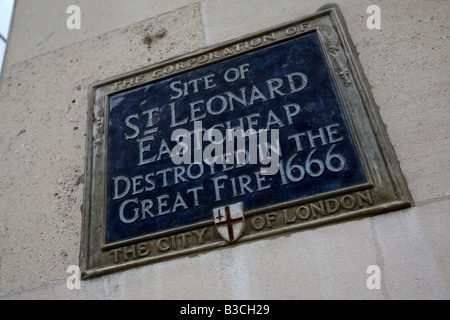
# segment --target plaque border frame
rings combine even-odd
[[[109,96],[224,60],[312,32],[317,32],[318,37],[335,90],[365,175],[368,183],[336,190],[293,201],[246,212],[244,217],[249,218],[273,211],[294,208],[299,205],[310,202],[361,190],[372,190],[373,196],[379,198],[372,207],[359,209],[322,219],[315,220],[268,229],[242,236],[237,243],[241,243],[280,234],[407,208],[414,204],[391,143],[380,115],[368,82],[358,58],[358,54],[349,34],[344,18],[338,6],[334,5],[326,5],[313,14],[281,25],[190,53],[96,83],[90,86],[88,103],[85,175],[80,257],[80,266],[82,273],[82,280],[163,260],[223,247],[231,245],[215,234],[208,243],[172,251],[164,252],[154,256],[146,256],[135,258],[138,245],[146,241],[201,228],[214,228],[214,220],[155,233],[148,236],[135,238],[105,246],[106,192],[107,144],[108,104]],[[135,253],[118,263],[112,260],[111,250],[120,247],[134,246]],[[276,33],[275,40],[225,55],[226,50],[247,43],[251,44],[253,39],[263,39]],[[211,61],[201,62],[200,57],[210,57]]]

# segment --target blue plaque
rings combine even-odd
[[[242,202],[246,212],[285,203],[323,193],[367,183],[316,32],[312,32],[296,38],[143,86],[110,96],[108,115],[108,150],[106,240],[107,244],[212,220],[213,209],[234,202]],[[217,128],[223,130],[234,129],[279,129],[280,167],[276,175],[260,176],[262,164],[232,165],[209,164],[174,165],[170,152],[178,143],[170,139],[174,130],[183,129],[194,132],[194,120],[201,121],[204,129]],[[209,144],[203,141],[202,151]]]

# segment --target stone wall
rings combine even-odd
[[[85,150],[86,117],[89,85],[97,81],[153,64],[176,56],[274,26],[313,13],[328,1],[210,0],[134,0],[125,2],[117,0],[44,0],[36,1],[16,0],[16,7],[0,92],[0,299],[7,299],[311,299],[407,299],[450,298],[450,209],[450,143],[449,74],[450,33],[448,0],[363,0],[338,0],[355,44],[415,203],[410,209],[265,239],[146,266],[82,282],[80,290],[68,290],[66,267],[79,264],[81,220]],[[82,30],[68,30],[66,8],[73,3],[82,9]],[[377,4],[382,10],[382,30],[368,30],[366,7]],[[381,269],[382,290],[368,290],[366,268],[377,264]]]

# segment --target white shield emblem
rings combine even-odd
[[[238,240],[244,232],[245,226],[244,211],[242,202],[237,204],[230,205],[223,207],[217,208],[213,210],[214,220],[216,226],[219,234],[228,242],[234,242]]]

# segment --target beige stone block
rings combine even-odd
[[[232,0],[227,1],[215,0],[206,0],[203,4],[203,11],[205,22],[205,32],[208,45],[221,42],[252,33],[297,19],[315,13],[321,6],[332,3],[326,0],[304,1],[299,1],[283,0],[279,1],[261,0],[250,0],[246,1]],[[368,0],[360,1],[338,0],[332,2],[339,4],[345,16],[350,17],[347,22],[351,29],[359,31],[364,28],[366,29],[366,21],[369,16],[366,12],[367,7],[374,3]]]
[[[450,179],[450,129],[448,125],[450,118],[450,111],[447,98],[450,85],[450,66],[448,62],[450,49],[449,29],[447,21],[450,9],[444,2],[435,0],[426,3],[418,1],[393,1],[380,5],[382,9],[382,31],[370,32],[357,45],[361,62],[372,86],[374,95],[382,117],[415,201],[419,203],[428,199],[449,196],[448,183]]]
[[[426,206],[412,208],[405,211],[378,216],[373,221],[373,232],[376,238],[376,245],[378,252],[378,260],[380,264],[382,285],[389,299],[450,299],[450,249],[448,245],[450,241],[450,236],[448,231],[450,224],[450,218],[448,211],[450,200],[431,202]]]
[[[311,230],[238,245],[218,250],[155,264],[82,282],[80,290],[68,290],[64,281],[5,297],[9,299],[46,299],[57,296],[62,299],[182,299],[355,299],[383,299],[383,292],[368,290],[366,286],[366,268],[377,262],[377,254],[373,244],[370,219],[366,219],[323,227],[318,230]]]
[[[41,0],[37,1],[21,0],[16,0],[16,15],[21,18],[13,22],[11,39],[8,50],[8,56],[6,64],[10,65],[81,41],[104,34],[177,9],[192,4],[199,0],[154,0],[150,1],[144,0],[130,0],[126,1],[118,0]],[[67,8],[71,5],[78,5],[81,10],[81,30],[69,30],[66,25],[67,21],[71,14],[67,14]]]
[[[65,270],[69,265],[78,264],[81,223],[81,211],[83,186],[77,183],[84,170],[86,120],[88,88],[92,83],[197,49],[205,45],[201,25],[200,6],[195,4],[164,15],[31,59],[5,68],[0,90],[0,140],[0,220],[0,296],[59,281],[66,277]]]

